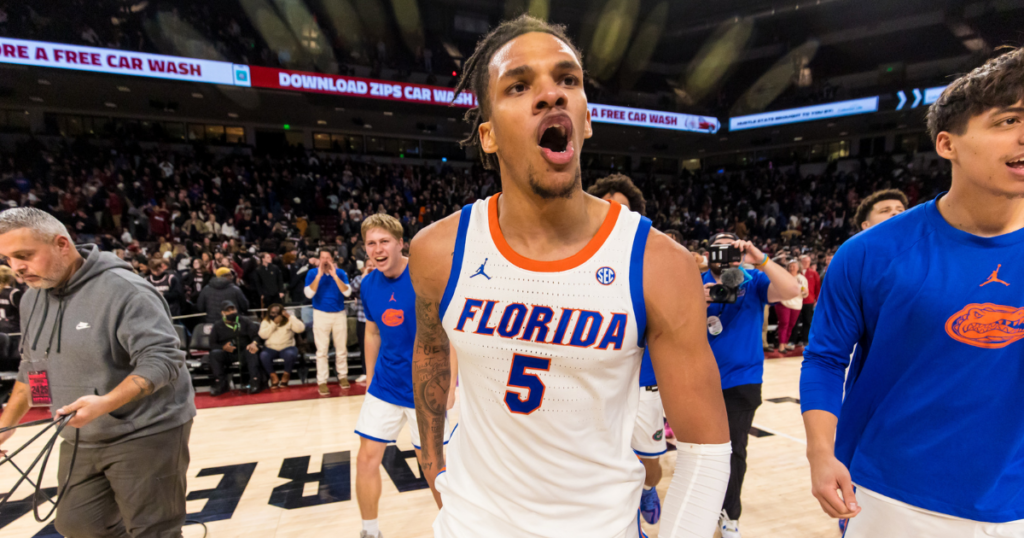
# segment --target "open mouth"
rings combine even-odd
[[[1008,167],[1015,169],[1015,170],[1024,171],[1024,156],[1022,158],[1012,161],[1006,163]]]
[[[562,165],[571,161],[574,154],[574,149],[571,141],[573,130],[572,122],[567,115],[561,114],[547,117],[540,125],[538,145],[541,149],[545,159],[554,164]]]

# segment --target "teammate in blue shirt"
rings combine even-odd
[[[370,272],[361,280],[361,297],[366,318],[365,341],[366,372],[368,388],[355,430],[361,438],[357,459],[356,492],[363,523],[360,538],[377,538],[381,537],[377,517],[382,485],[380,467],[387,444],[395,442],[404,424],[409,423],[411,440],[419,459],[420,445],[412,385],[412,358],[416,332],[415,294],[409,277],[408,259],[402,255],[403,229],[398,220],[386,214],[378,213],[364,219],[361,230],[368,257],[376,264],[376,270]],[[454,385],[450,390],[449,408],[455,395]],[[457,371],[453,356],[453,373]]]
[[[757,270],[745,271],[746,279],[738,289],[736,302],[731,304],[710,303],[709,289],[719,281],[726,268],[720,263],[709,263],[709,270],[702,275],[707,305],[708,339],[719,368],[729,425],[732,446],[731,473],[719,523],[723,538],[740,538],[738,523],[742,508],[740,497],[746,469],[746,451],[748,436],[756,410],[760,406],[764,356],[761,334],[764,319],[765,305],[800,296],[800,286],[796,279],[783,267],[771,260],[750,242],[741,240],[733,233],[718,233],[710,238],[710,245],[732,245],[741,251],[744,263],[753,265]],[[741,263],[733,262],[732,267],[738,267]]]
[[[928,125],[938,154],[952,163],[952,187],[948,193],[862,232],[844,244],[831,263],[814,320],[801,376],[801,401],[806,429],[813,491],[824,511],[832,517],[850,518],[845,537],[926,536],[936,538],[974,536],[1024,536],[1024,99],[1024,51],[1015,49],[952,83],[928,112]],[[855,343],[860,350],[851,364],[850,355]]]

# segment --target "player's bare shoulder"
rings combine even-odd
[[[672,267],[679,271],[679,265],[687,258],[696,269],[696,263],[688,249],[663,232],[657,230],[652,227],[648,235],[645,250],[645,257],[644,261],[645,271],[652,267],[656,268],[661,266]]]
[[[675,241],[669,236],[652,228],[647,239],[644,258],[644,267],[645,297],[649,303],[652,299],[659,302],[667,297],[674,297],[663,293],[668,290],[678,290],[682,284],[688,284],[692,288],[694,283],[700,289],[700,270],[692,254],[682,245]]]
[[[451,270],[461,214],[461,210],[430,225],[419,231],[411,241],[409,253],[410,275],[417,294],[435,295],[438,300],[443,293]]]

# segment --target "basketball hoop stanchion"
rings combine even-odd
[[[22,482],[26,481],[35,488],[32,498],[32,504],[33,514],[37,522],[43,522],[49,519],[55,512],[69,485],[77,454],[79,432],[76,428],[71,459],[63,485],[57,493],[56,498],[51,497],[44,492],[41,486],[47,463],[52,453],[53,448],[62,432],[77,412],[73,412],[57,420],[47,419],[38,420],[0,429],[0,434],[17,428],[43,425],[47,425],[21,447],[11,453],[4,454],[0,460],[0,467],[9,462],[18,471],[21,477],[6,495],[0,498],[0,509],[7,504]],[[45,434],[50,428],[55,428],[53,435],[45,445],[39,454],[24,471],[13,461],[14,457]],[[44,518],[40,516],[39,508],[43,499],[54,506]],[[36,481],[32,481],[29,473],[42,461]]]

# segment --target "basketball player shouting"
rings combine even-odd
[[[579,155],[584,140],[592,134],[579,54],[559,28],[526,16],[501,25],[482,40],[467,65],[458,91],[470,86],[480,101],[471,142],[478,143],[486,166],[500,170],[503,191],[423,230],[411,244],[410,267],[417,298],[417,333],[413,364],[413,383],[423,448],[422,468],[443,507],[434,525],[436,538],[585,536],[589,538],[641,537],[637,511],[645,470],[630,448],[639,397],[638,375],[645,340],[650,349],[667,413],[680,439],[676,473],[666,498],[661,537],[711,537],[729,476],[730,447],[716,364],[707,342],[704,296],[694,258],[665,235],[650,229],[650,220],[582,192]],[[447,468],[442,450],[444,410],[450,383],[449,341],[459,353],[462,394],[460,425],[449,445]]]
[[[356,492],[363,523],[360,538],[383,538],[378,523],[378,505],[382,488],[380,467],[387,444],[394,443],[404,424],[409,421],[411,441],[420,460],[420,437],[416,422],[411,373],[414,340],[416,335],[415,298],[408,268],[408,259],[403,256],[402,225],[396,218],[379,212],[363,220],[361,231],[368,255],[377,268],[362,279],[361,294],[366,319],[365,344],[368,388],[354,432],[361,437],[357,459]]]
[[[814,494],[827,515],[849,519],[846,538],[924,536],[935,538],[978,536],[1024,537],[1024,170],[1024,50],[1016,50],[991,61],[951,84],[928,112],[928,125],[938,154],[952,163],[952,186],[948,193],[866,230],[844,243],[832,261],[813,323],[801,377],[801,394]],[[850,366],[844,389],[844,375],[854,343],[861,349]]]

